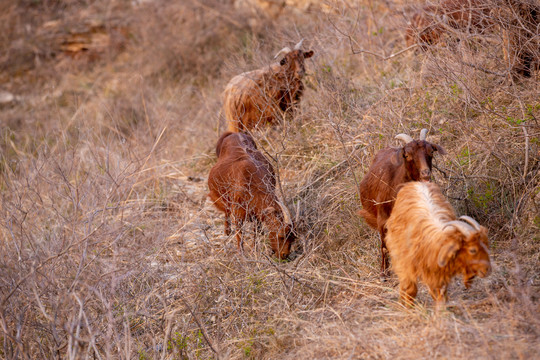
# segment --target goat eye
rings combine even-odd
[[[470,248],[469,251],[470,254],[472,255],[476,254],[478,250],[475,248]]]

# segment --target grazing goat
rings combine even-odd
[[[504,61],[513,76],[531,77],[533,69],[540,67],[540,41],[538,35],[540,24],[540,6],[537,1],[519,0],[502,0],[498,2],[483,0],[443,0],[437,5],[427,5],[420,11],[414,14],[410,20],[405,34],[407,45],[410,46],[416,43],[425,51],[428,45],[437,44],[445,34],[456,30],[463,31],[475,31],[479,33],[502,33]]]
[[[462,216],[457,221],[453,208],[444,197],[438,186],[432,183],[410,182],[402,186],[398,193],[392,214],[386,223],[387,231],[387,244],[392,263],[392,267],[400,281],[400,301],[410,304],[416,296],[418,278],[426,283],[431,295],[438,305],[447,300],[447,287],[453,277],[462,273],[465,286],[469,287],[473,278],[477,275],[484,277],[488,275],[491,269],[488,247],[487,229],[468,216]]]
[[[305,59],[313,56],[313,51],[303,52],[301,48],[302,40],[292,50],[287,47],[281,50],[276,54],[275,58],[285,55],[280,61],[265,68],[243,73],[233,78],[226,87],[224,93],[224,109],[229,131],[236,132],[246,132],[262,124],[276,122],[279,114],[295,107],[300,101],[304,88],[302,80],[305,74]]]
[[[275,190],[276,181],[273,166],[258,149],[252,137],[247,134],[241,133],[225,132],[217,142],[216,151],[219,160],[211,170],[208,178],[209,196],[217,208],[225,213],[225,234],[230,236],[230,217],[232,219],[237,231],[236,236],[239,250],[243,252],[242,229],[243,222],[247,220],[265,224],[268,230],[271,248],[279,259],[286,259],[290,253],[291,244],[295,239],[290,213],[276,195]]]
[[[418,43],[422,49],[426,49],[428,45],[432,45],[440,41],[442,35],[452,29],[474,29],[478,31],[483,31],[493,26],[494,24],[490,17],[491,7],[487,4],[486,0],[442,0],[439,5],[427,5],[420,11],[414,14],[409,23],[406,32],[406,40],[408,46]]]
[[[384,276],[388,267],[388,259],[386,253],[385,232],[385,224],[391,213],[395,198],[397,194],[397,187],[405,182],[414,181],[429,181],[431,177],[432,161],[433,153],[437,151],[442,154],[447,154],[441,146],[425,141],[428,129],[422,129],[419,140],[414,140],[406,134],[400,134],[395,137],[405,142],[405,146],[398,148],[387,148],[378,152],[360,185],[360,195],[363,208],[359,213],[365,220],[369,226],[379,231],[381,243],[381,271]]]

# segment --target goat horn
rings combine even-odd
[[[289,47],[285,47],[279,51],[275,56],[274,59],[276,59],[283,54],[286,54],[292,51],[291,50]]]
[[[396,134],[395,138],[404,141],[406,143],[408,143],[414,141],[413,138],[408,135],[402,133],[397,135]]]
[[[454,220],[449,222],[444,226],[443,231],[448,227],[452,226],[459,230],[463,235],[468,236],[475,230],[467,223],[458,220]]]
[[[292,225],[292,222],[290,213],[288,209],[281,201],[277,200],[278,205],[281,207],[285,223],[288,224]]]
[[[299,42],[294,46],[294,50],[299,50],[301,47],[304,40],[305,39],[301,39],[300,42]]]
[[[464,215],[459,217],[460,220],[464,220],[465,221],[475,228],[476,230],[480,230],[480,226],[478,222],[472,218],[468,216]]]
[[[422,140],[426,141],[424,140],[426,140],[426,136],[428,132],[428,129],[425,129],[425,128],[421,130],[420,137],[419,139]]]

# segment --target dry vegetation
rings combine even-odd
[[[540,89],[538,71],[530,78],[512,78],[504,62],[501,33],[473,34],[459,31],[425,52],[414,49],[383,59],[405,48],[403,36],[407,17],[422,5],[396,1],[314,1],[292,8],[293,0],[274,16],[232,0],[154,1],[100,0],[26,0],[0,3],[0,254],[0,359],[65,358],[188,359],[483,358],[531,358],[540,352],[540,244],[539,145]],[[418,307],[406,309],[398,305],[397,278],[379,281],[378,236],[358,218],[358,184],[378,149],[398,143],[393,138],[399,131],[417,135],[422,127],[430,128],[429,139],[445,147],[449,154],[435,159],[434,178],[460,214],[468,214],[489,228],[493,273],[466,291],[460,280],[452,283],[447,311],[437,314],[424,286],[420,288]],[[301,257],[284,264],[272,258],[264,236],[246,240],[246,257],[238,256],[233,236],[223,236],[223,217],[207,201],[206,175],[215,161],[213,146],[224,126],[221,110],[221,91],[232,76],[267,64],[277,50],[303,39],[316,55],[307,62],[306,92],[299,113],[279,127],[254,134],[278,169],[282,190],[293,213],[299,220]],[[496,8],[504,1],[490,0]]]

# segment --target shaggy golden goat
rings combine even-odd
[[[305,74],[305,59],[313,56],[313,51],[301,51],[302,40],[292,50],[286,47],[278,52],[274,58],[278,59],[282,54],[286,54],[280,61],[265,68],[243,73],[235,77],[229,82],[224,91],[224,109],[229,131],[234,132],[246,132],[256,127],[260,124],[271,124],[276,122],[281,113],[294,108],[300,101],[304,88],[302,80]]]
[[[401,140],[406,144],[399,148],[386,148],[377,153],[367,173],[360,184],[360,195],[363,208],[359,213],[365,220],[369,226],[379,231],[381,243],[381,270],[384,277],[388,266],[385,238],[386,231],[384,226],[391,213],[397,193],[398,186],[408,181],[429,181],[431,177],[432,161],[433,153],[437,151],[442,154],[446,154],[445,150],[440,146],[426,141],[427,129],[421,129],[420,140],[415,140],[405,134],[400,134],[395,137]]]
[[[235,224],[238,249],[243,252],[242,228],[244,221],[254,221],[258,224],[263,223],[268,229],[271,248],[280,260],[289,257],[291,245],[295,239],[290,213],[276,195],[275,188],[276,181],[273,167],[270,163],[258,149],[252,137],[247,134],[241,133],[225,132],[217,142],[216,151],[219,160],[211,170],[208,178],[209,196],[217,208],[225,213],[225,234],[230,236],[230,217]]]
[[[468,216],[462,216],[457,220],[453,208],[444,197],[438,186],[432,183],[410,182],[402,186],[398,193],[392,214],[386,223],[387,231],[387,244],[392,263],[392,267],[400,281],[400,301],[411,304],[417,293],[417,283],[419,278],[426,283],[431,295],[438,305],[446,301],[448,284],[455,275],[462,274],[465,286],[469,287],[473,278],[477,275],[484,277],[488,275],[491,269],[488,247],[487,229]]]

